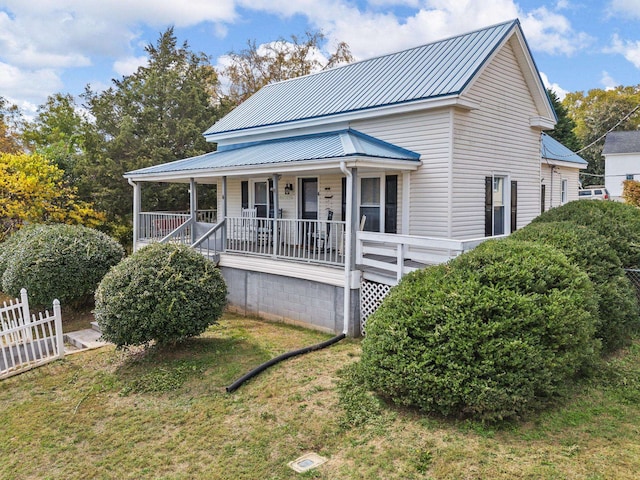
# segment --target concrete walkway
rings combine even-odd
[[[74,353],[102,347],[110,343],[101,339],[101,332],[96,322],[92,322],[92,328],[66,333],[64,334],[65,350],[65,354]]]

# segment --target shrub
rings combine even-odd
[[[220,317],[226,302],[227,287],[219,271],[211,261],[186,246],[158,243],[143,248],[124,260],[106,275],[96,291],[95,317],[101,328],[103,337],[120,348],[137,345],[146,345],[153,341],[160,345],[167,345],[202,333]]]
[[[114,240],[102,233],[88,227],[65,225],[42,225],[32,229],[24,230],[15,234],[17,239],[9,251],[5,270],[2,277],[2,290],[9,295],[18,295],[22,287],[28,289],[30,301],[35,305],[49,305],[56,297],[62,304],[79,304],[89,299],[106,272],[120,261],[124,254],[122,247]]]
[[[558,398],[567,392],[574,378],[586,372],[597,356],[599,344],[593,337],[597,307],[593,299],[594,290],[589,278],[553,247],[507,239],[488,242],[446,264],[427,268],[408,275],[391,291],[380,307],[367,321],[367,334],[363,341],[362,368],[370,387],[400,404],[416,406],[425,411],[450,416],[471,417],[488,421],[519,417]]]
[[[640,210],[633,206],[613,201],[588,201],[584,200],[570,202],[562,206],[551,209],[537,217],[533,222],[546,222],[569,221],[589,227],[606,238],[611,248],[616,252],[625,268],[636,268],[640,266]]]
[[[16,253],[27,240],[31,236],[42,226],[37,224],[32,224],[23,227],[12,234],[4,241],[0,243],[0,288],[2,285],[2,277],[7,267],[8,262],[14,257]]]
[[[570,261],[581,268],[589,277],[594,284],[600,313],[595,336],[600,339],[606,354],[630,343],[633,332],[637,330],[640,319],[637,299],[635,291],[621,266],[621,262],[615,252],[610,248],[606,239],[591,229],[569,222],[532,223],[511,235],[512,239],[538,242],[553,246],[563,252]]]

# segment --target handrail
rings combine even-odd
[[[160,243],[166,243],[172,239],[174,237],[176,237],[190,226],[194,223],[192,218],[189,218],[188,220],[183,223],[167,235],[160,240]],[[185,242],[180,242],[183,243]]]
[[[200,246],[204,241],[205,240],[224,226],[226,225],[226,219],[223,219],[223,220],[215,225],[206,232],[197,240],[191,246],[192,248],[196,248]]]

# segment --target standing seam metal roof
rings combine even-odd
[[[265,86],[203,133],[208,135],[331,115],[420,100],[458,94],[462,92],[484,63],[510,32],[519,24],[518,19],[480,30],[411,49],[378,57]]]
[[[356,156],[397,160],[409,160],[418,161],[419,154],[351,129],[323,133],[298,136],[272,140],[233,145],[211,153],[133,171],[127,172],[126,176],[148,175],[182,171],[203,170],[285,163]]]
[[[541,155],[543,159],[562,161],[574,163],[587,166],[588,162],[555,139],[547,134],[543,132],[541,139]]]

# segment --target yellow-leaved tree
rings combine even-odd
[[[55,223],[78,224],[94,227],[106,220],[104,214],[95,210],[91,204],[78,200],[75,189],[64,184],[63,179],[64,172],[44,156],[37,154],[15,153],[0,153],[0,241],[26,223]]]

